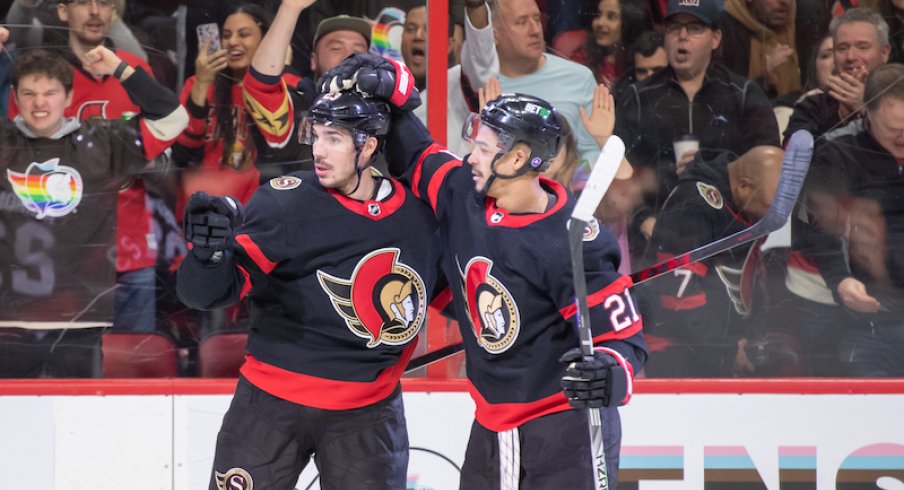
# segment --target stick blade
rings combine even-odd
[[[625,152],[625,144],[618,136],[612,135],[608,139],[596,161],[586,184],[572,212],[572,217],[585,223],[590,221],[598,205],[608,189],[616,174]]]
[[[768,211],[761,220],[763,228],[772,232],[782,227],[790,216],[797,201],[807,174],[814,151],[814,138],[810,132],[805,130],[799,130],[794,133],[789,140],[783,161],[780,180],[772,203]]]

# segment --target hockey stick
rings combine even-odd
[[[602,151],[600,157],[590,176],[586,186],[573,210],[569,224],[569,242],[573,276],[576,310],[575,320],[580,340],[581,350],[585,360],[594,360],[593,334],[591,329],[589,309],[587,301],[587,289],[583,258],[583,245],[585,229],[593,218],[594,213],[615,176],[618,165],[624,156],[625,146],[621,139],[611,135]],[[594,476],[594,482],[596,490],[609,490],[608,469],[606,463],[600,410],[588,408],[587,412]]]
[[[583,201],[582,215],[592,216],[599,201],[606,192],[616,174],[624,154],[625,147],[621,139],[616,136],[611,136],[597,158],[582,194],[574,208],[576,212]],[[410,360],[406,368],[405,373],[411,372],[460,352],[463,348],[463,343],[454,343]],[[589,194],[598,195],[595,203],[584,200],[583,196]],[[583,235],[583,225],[580,229]],[[619,160],[614,160],[617,155]],[[616,150],[620,147],[620,153]]]
[[[813,152],[814,137],[806,130],[799,130],[791,136],[783,161],[780,178],[773,201],[766,213],[758,222],[743,230],[639,271],[632,273],[631,277],[636,285],[681,267],[707,258],[766,235],[781,228],[789,218],[803,185]]]
[[[773,203],[763,218],[752,226],[728,237],[716,241],[676,257],[668,261],[631,274],[632,279],[635,285],[651,280],[687,264],[712,256],[761,237],[781,227],[789,217],[802,187],[813,151],[813,138],[810,133],[802,130],[792,134],[785,155],[780,178]],[[455,343],[413,359],[409,363],[406,373],[444,359],[463,350],[463,343]]]

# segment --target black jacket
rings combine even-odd
[[[693,101],[689,101],[670,66],[641,82],[630,85],[621,98],[616,117],[615,133],[626,142],[628,160],[635,165],[652,167],[658,174],[661,188],[657,202],[651,203],[656,210],[677,181],[673,143],[679,136],[691,134],[699,138],[701,151],[728,151],[740,155],[756,145],[780,145],[779,131],[771,104],[761,89],[754,83],[732,72],[720,64],[711,63],[707,70],[705,81]]]

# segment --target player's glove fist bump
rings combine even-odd
[[[580,409],[589,408],[615,407],[626,404],[630,398],[632,390],[633,373],[627,362],[617,353],[608,349],[598,350],[594,353],[594,357],[585,359],[580,348],[574,348],[563,355],[558,361],[569,364],[561,381],[561,385],[571,407]]]
[[[210,196],[203,192],[196,192],[190,198],[185,208],[184,229],[186,240],[192,244],[191,252],[198,258],[204,261],[210,260],[217,251],[226,251],[231,244],[235,229],[242,224],[244,213],[242,203],[230,196]]]
[[[420,106],[421,102],[418,90],[414,85],[414,77],[406,66],[396,61],[367,53],[354,53],[323,75],[317,85],[320,93],[347,90],[355,90],[367,96],[382,100],[403,111],[410,111]]]

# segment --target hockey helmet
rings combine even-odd
[[[379,139],[388,134],[390,126],[390,107],[384,102],[365,97],[356,92],[349,91],[323,93],[312,104],[299,130],[299,139],[301,143],[312,145],[314,140],[313,135],[313,124],[320,124],[339,127],[349,130],[352,134],[355,144],[359,148],[363,146],[367,138],[373,136]]]
[[[553,106],[543,99],[523,94],[503,94],[488,103],[479,114],[472,114],[463,128],[465,140],[473,142],[477,129],[478,123],[487,125],[495,131],[499,138],[499,147],[502,152],[508,152],[517,142],[522,142],[530,146],[531,154],[529,160],[530,168],[539,172],[545,171],[564,143],[564,131],[559,119],[561,117]]]

